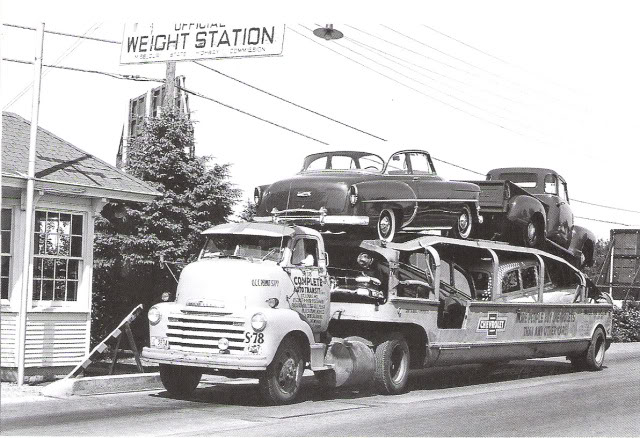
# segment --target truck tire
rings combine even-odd
[[[527,223],[524,227],[522,231],[521,237],[521,241],[515,243],[522,244],[524,247],[535,248],[539,247],[542,241],[544,231],[541,226],[540,221],[535,218],[530,218]]]
[[[397,230],[398,223],[396,215],[393,210],[389,209],[383,209],[380,214],[376,226],[377,233],[379,239],[387,242],[391,242],[395,237]]]
[[[160,364],[159,367],[161,382],[171,396],[180,398],[189,397],[197,387],[202,377],[202,372],[196,368],[164,364]]]
[[[375,370],[374,381],[378,391],[384,394],[400,394],[406,390],[408,382],[410,358],[410,353],[408,345],[404,337],[400,334],[394,333],[386,340],[377,346],[375,350]]]
[[[299,394],[305,361],[303,355],[300,345],[290,338],[284,339],[278,348],[273,360],[259,380],[259,386],[261,394],[266,402],[273,405],[279,405],[292,403]]]
[[[456,222],[452,228],[451,232],[454,238],[465,239],[469,239],[473,231],[473,219],[470,207],[464,204],[462,212],[458,216]]]
[[[596,371],[600,370],[603,366],[606,348],[606,336],[602,328],[598,327],[595,331],[587,349],[585,353],[577,356],[571,356],[569,358],[573,367],[579,370],[585,370]]]

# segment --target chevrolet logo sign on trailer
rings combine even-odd
[[[130,64],[205,59],[268,56],[282,55],[285,25],[281,24],[244,25],[213,23],[126,23],[121,48],[120,64]]]

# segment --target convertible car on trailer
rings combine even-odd
[[[418,232],[430,230],[441,230],[455,237],[465,239],[470,237],[476,224],[480,222],[478,199],[480,189],[473,183],[446,181],[436,173],[432,160],[427,152],[418,150],[402,150],[393,154],[386,163],[377,155],[365,152],[347,151],[317,153],[306,157],[301,171],[296,175],[269,185],[257,187],[253,196],[258,210],[253,220],[260,222],[277,222],[281,219],[330,231],[360,230],[386,241],[393,241],[399,232]]]

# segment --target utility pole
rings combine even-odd
[[[34,181],[36,149],[40,100],[44,29],[44,23],[40,23],[37,27],[36,39],[37,43],[34,62],[34,80],[32,106],[28,169],[28,175],[26,192],[25,227],[23,258],[22,285],[21,289],[18,334],[18,376],[17,380],[18,386],[22,386],[24,382],[25,354],[27,314],[29,299],[31,264],[31,250],[33,218]]]
[[[165,99],[162,105],[167,108],[172,108],[175,104],[175,96],[174,98],[175,90],[175,83],[176,61],[168,61],[166,67],[165,93]]]

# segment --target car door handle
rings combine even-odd
[[[414,181],[418,181],[420,178],[421,177],[415,176],[411,179]]]

